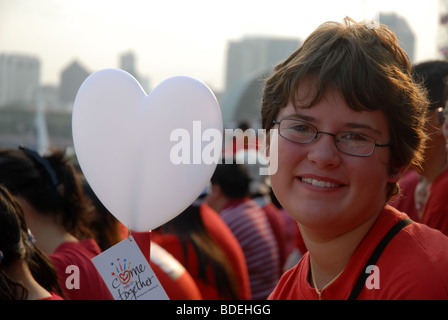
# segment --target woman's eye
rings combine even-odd
[[[297,125],[291,126],[290,129],[295,131],[303,133],[314,132],[313,128],[312,127],[308,125],[299,124]]]
[[[361,142],[370,141],[369,138],[364,135],[360,133],[352,132],[344,132],[339,135],[339,139],[341,140],[352,141],[356,141]]]

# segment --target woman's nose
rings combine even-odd
[[[321,132],[315,140],[309,145],[308,158],[311,162],[321,167],[334,167],[340,164],[340,155],[341,151],[338,150],[335,143],[335,139],[334,135],[323,132]]]

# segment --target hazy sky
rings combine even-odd
[[[413,1],[403,0],[268,0],[64,0],[0,0],[0,53],[24,53],[38,56],[41,60],[42,84],[58,84],[61,71],[76,59],[90,72],[111,67],[118,67],[120,54],[132,50],[137,55],[137,71],[150,78],[152,88],[168,77],[179,74],[194,76],[209,84],[213,88],[219,90],[224,87],[227,43],[231,40],[237,40],[248,35],[295,37],[303,40],[319,25],[327,20],[340,21],[347,15],[356,20],[362,20],[366,17],[373,18],[379,10],[386,12],[394,11],[406,18],[417,36],[416,51],[416,62],[437,58],[435,46],[437,37],[438,0]]]

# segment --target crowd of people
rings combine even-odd
[[[218,164],[209,184],[192,204],[175,218],[142,237],[151,251],[147,259],[170,299],[200,300],[331,299],[448,299],[448,106],[448,61],[431,61],[412,66],[406,53],[399,47],[397,37],[383,25],[372,27],[346,18],[344,23],[327,22],[317,28],[296,52],[275,68],[264,89],[262,103],[262,127],[267,130],[278,129],[279,138],[270,140],[266,151],[278,167],[269,177],[261,176],[249,163]],[[127,237],[130,233],[101,203],[71,159],[60,149],[44,156],[24,146],[16,149],[0,149],[0,299],[61,300],[107,300],[113,298],[90,259]],[[72,264],[80,268],[79,288],[68,288],[66,268]],[[235,158],[250,150],[235,150]]]
[[[0,218],[6,222],[0,224],[0,267],[2,283],[0,297],[4,299],[39,299],[108,300],[112,297],[92,262],[92,258],[126,238],[130,232],[103,205],[73,162],[60,149],[44,157],[25,147],[14,149],[0,149],[1,205]],[[150,242],[149,262],[170,299],[214,300],[219,299],[245,300],[256,299],[266,299],[277,283],[286,264],[286,255],[293,252],[296,235],[286,230],[286,224],[291,224],[292,218],[285,214],[280,214],[280,208],[266,202],[264,208],[251,199],[250,189],[251,179],[244,165],[218,165],[209,187],[186,210],[142,239]],[[67,266],[76,265],[80,271],[78,288],[67,288]],[[137,239],[140,233],[132,232]]]

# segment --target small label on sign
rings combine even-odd
[[[132,236],[130,236],[92,259],[92,261],[109,289],[115,300],[169,300],[169,298],[143,254]]]

